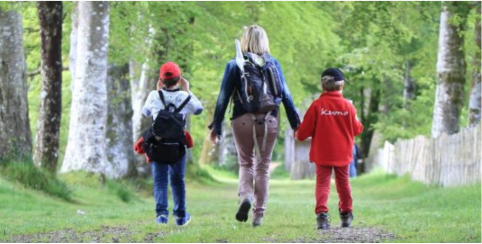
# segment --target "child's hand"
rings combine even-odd
[[[183,77],[181,77],[180,83],[182,90],[189,92],[190,85],[188,81]]]
[[[296,128],[293,130],[293,138],[298,141],[300,141],[297,137],[297,132],[299,128],[300,127]]]

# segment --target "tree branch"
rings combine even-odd
[[[40,74],[41,72],[39,67],[37,70],[30,72],[27,73],[27,76],[31,78],[35,76]],[[69,70],[69,67],[62,67],[62,71],[65,71]]]

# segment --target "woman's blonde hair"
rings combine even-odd
[[[255,53],[259,55],[266,53],[270,53],[268,36],[263,28],[259,26],[255,25],[248,26],[250,27],[245,27],[243,35],[242,35],[240,43],[242,52],[248,52]]]

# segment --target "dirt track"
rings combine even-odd
[[[70,229],[61,231],[27,235],[20,235],[12,237],[8,242],[21,242],[25,243],[34,242],[47,242],[56,243],[75,242],[90,243],[109,242],[113,243],[124,242],[136,242],[128,237],[139,233],[130,231],[124,227],[108,227],[104,226],[101,230],[78,233]],[[291,240],[292,243],[305,243],[309,242],[316,243],[375,243],[395,238],[393,234],[386,232],[378,228],[366,227],[342,228],[338,227],[334,227],[329,230],[319,230],[320,238],[312,239],[305,239],[303,238]],[[158,242],[160,237],[167,233],[160,232],[154,233],[147,233],[142,241],[147,243]],[[266,242],[281,242],[275,239],[267,238],[259,241]],[[215,242],[226,243],[226,240],[218,240]]]

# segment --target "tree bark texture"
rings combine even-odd
[[[440,23],[438,52],[437,63],[437,83],[434,108],[432,128],[432,137],[436,138],[443,133],[452,134],[459,132],[459,123],[460,113],[464,100],[464,89],[466,65],[463,48],[464,44],[464,40],[460,33],[464,28],[464,24],[460,22],[457,26],[450,22],[452,14],[445,8],[441,13]]]
[[[481,44],[481,7],[479,2],[477,9],[478,14],[476,19],[475,28],[475,41],[478,48],[474,56],[473,65],[474,69],[472,73],[472,83],[469,104],[469,126],[475,126],[480,122],[481,118],[481,112],[482,106],[481,102],[482,97],[481,90]]]
[[[65,172],[81,170],[84,171],[104,174],[110,171],[107,161],[106,148],[107,100],[106,80],[107,76],[107,62],[109,27],[109,14],[108,2],[78,2],[78,21],[79,19],[76,57],[74,87],[72,94],[69,134],[68,143],[61,172]]]
[[[127,63],[126,65],[120,66],[110,65],[108,71],[107,85],[108,97],[107,137],[106,139],[107,149],[107,157],[111,171],[105,173],[107,177],[114,178],[119,178],[136,175],[135,162],[133,149],[132,132],[132,110],[129,77],[129,67]]]
[[[74,90],[75,70],[77,51],[77,44],[78,22],[78,3],[74,2],[73,4],[74,4],[71,16],[71,20],[72,24],[71,28],[70,39],[69,61],[69,69],[71,76],[72,81],[71,82],[71,88],[72,92]]]
[[[37,4],[40,26],[41,46],[41,71],[42,87],[39,114],[37,124],[36,146],[34,156],[34,163],[38,166],[46,169],[55,173],[58,159],[59,137],[61,117],[62,59],[61,53],[62,31],[62,19],[63,13],[62,2],[53,2],[39,1]]]
[[[15,11],[4,12],[0,8],[0,143],[0,159],[22,160],[31,157],[31,135],[29,123],[27,92],[26,75],[26,65],[24,57],[23,41],[22,18],[20,14]]]

